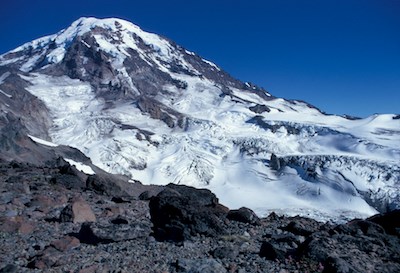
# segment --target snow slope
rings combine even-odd
[[[45,102],[52,116],[53,125],[49,133],[53,143],[76,147],[90,157],[93,163],[107,171],[127,175],[146,184],[166,184],[171,182],[209,188],[217,194],[221,202],[232,208],[247,206],[263,216],[273,210],[288,214],[302,214],[321,219],[343,219],[374,214],[379,209],[400,207],[400,120],[394,115],[375,115],[364,119],[352,120],[337,116],[324,114],[307,103],[276,98],[262,89],[233,79],[217,66],[157,35],[145,32],[131,23],[118,19],[81,18],[60,33],[30,42],[0,57],[0,66],[11,66],[20,70],[20,77],[32,84],[26,89]],[[53,71],[67,71],[62,76]],[[26,54],[28,47],[33,54]],[[79,64],[73,67],[71,60]],[[90,62],[98,63],[90,67]]]

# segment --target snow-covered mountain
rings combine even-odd
[[[146,32],[126,21],[118,19],[81,18],[59,33],[32,41],[0,56],[0,126],[4,126],[17,118],[36,141],[40,139],[77,148],[90,158],[95,165],[109,172],[127,175],[146,184],[166,184],[171,182],[209,188],[217,194],[221,202],[233,208],[247,206],[262,215],[272,210],[313,216],[322,219],[371,215],[377,212],[400,207],[400,115],[376,115],[363,119],[353,119],[325,114],[303,101],[291,101],[275,97],[257,86],[236,80],[213,63],[163,37]]]

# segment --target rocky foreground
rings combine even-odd
[[[126,188],[113,182],[111,177],[97,175],[89,176],[82,174],[63,160],[59,159],[43,167],[17,162],[0,162],[0,272],[31,272],[35,271],[60,272],[241,272],[400,272],[400,211],[394,211],[384,215],[378,215],[365,220],[355,220],[339,225],[318,222],[308,218],[279,216],[273,213],[266,218],[260,219],[249,209],[230,210],[218,203],[217,198],[209,191],[171,184],[165,187],[145,186],[138,183],[129,184]]]

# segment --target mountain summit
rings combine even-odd
[[[246,206],[263,215],[273,210],[289,214],[305,214],[321,219],[336,219],[370,215],[400,207],[400,118],[394,115],[377,115],[362,119],[353,119],[325,114],[307,103],[274,97],[262,88],[235,79],[211,62],[165,38],[146,32],[129,22],[119,19],[81,18],[59,33],[32,41],[0,56],[0,126],[5,140],[1,146],[7,161],[17,156],[21,158],[21,149],[27,142],[13,140],[14,134],[29,135],[39,145],[63,145],[77,148],[92,160],[93,164],[111,173],[122,174],[146,184],[184,184],[208,188],[215,192],[222,202],[233,208]]]

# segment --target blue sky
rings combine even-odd
[[[249,81],[263,87],[276,96],[292,99],[302,99],[329,113],[354,115],[363,117],[376,113],[400,113],[400,0],[302,0],[251,1],[221,0],[184,1],[180,0],[158,1],[101,0],[95,1],[2,0],[0,15],[1,40],[0,53],[4,53],[23,43],[39,37],[54,33],[66,27],[81,16],[116,17],[129,20],[145,30],[160,34],[214,62],[235,77],[245,81]]]

